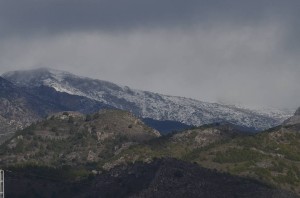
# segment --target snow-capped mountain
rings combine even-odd
[[[32,88],[25,89],[21,87],[15,85],[4,78],[0,77],[0,144],[8,138],[15,133],[16,130],[21,129],[35,122],[44,118],[48,115],[54,113],[64,111],[78,111],[83,113],[87,113],[92,112],[99,109],[106,108],[112,108],[109,106],[82,96],[72,95],[65,93],[56,91],[50,87],[43,86]]]
[[[77,76],[67,72],[50,69],[43,68],[33,70],[8,72],[2,75],[2,77],[12,82],[19,87],[31,88],[44,86],[54,88],[57,92],[61,92],[88,98],[119,109],[127,110],[138,116],[145,118],[151,118],[157,120],[169,120],[178,121],[190,125],[194,125],[198,126],[204,124],[216,122],[228,122],[237,125],[258,130],[269,128],[281,124],[281,122],[291,116],[291,112],[276,111],[276,113],[271,113],[267,111],[257,111],[239,107],[205,102],[183,97],[169,96],[146,91],[132,89],[126,86],[122,86],[109,82]]]

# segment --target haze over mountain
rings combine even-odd
[[[108,106],[129,111],[138,116],[145,118],[151,118],[157,120],[169,120],[181,122],[190,125],[199,125],[217,122],[227,122],[254,130],[266,129],[280,124],[290,116],[290,112],[285,112],[277,110],[267,111],[263,112],[262,110],[258,111],[242,108],[214,103],[202,102],[197,100],[181,97],[170,96],[144,91],[132,89],[128,87],[115,84],[110,82],[77,76],[67,72],[43,68],[38,69],[8,72],[2,75],[6,79],[10,81],[20,88],[24,89],[33,94],[39,95],[35,90],[43,87],[55,89],[59,93],[65,93],[70,95],[83,97],[93,101],[96,101]]]

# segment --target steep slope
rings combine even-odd
[[[98,101],[92,100],[88,98],[55,91],[55,89],[48,87],[43,86],[31,88],[21,88],[6,80],[0,77],[0,143],[6,140],[9,136],[13,135],[16,130],[21,129],[28,126],[32,123],[41,119],[47,116],[48,114],[56,112],[73,110],[85,113],[89,113],[97,111],[104,108],[114,108]]]
[[[37,106],[35,110],[39,112],[43,117],[55,112],[68,111],[75,111],[87,114],[96,112],[102,109],[114,109],[114,107],[95,100],[90,99],[85,97],[75,95],[71,95],[67,93],[63,92],[57,92],[54,88],[46,86],[38,86],[40,87],[27,88],[23,89],[30,94],[37,100],[39,100],[42,106]],[[43,106],[51,106],[48,110],[43,108]]]
[[[218,198],[222,197],[259,198],[271,197],[276,198],[296,198],[297,196],[291,193],[281,190],[275,189],[259,182],[222,173],[202,168],[197,165],[172,159],[155,160],[151,163],[137,163],[127,166],[117,167],[108,172],[93,176],[86,180],[73,182],[62,180],[62,176],[57,174],[61,172],[47,169],[40,170],[37,175],[37,170],[24,168],[11,171],[6,173],[6,193],[7,197],[29,197],[34,198],[38,197],[75,198],[88,197],[123,198],[127,197],[144,198],[153,197],[162,198],[175,197],[173,198],[189,197],[193,198],[200,197]]]
[[[17,132],[15,136],[5,143],[0,148],[0,165],[5,166],[14,164],[31,163],[52,166],[77,165],[95,162],[100,163],[102,161],[112,157],[131,145],[161,136],[158,132],[148,127],[130,113],[118,110],[104,110],[94,114],[86,116],[82,114],[74,112],[67,112],[55,114],[49,117],[45,120],[32,125],[22,131]]]
[[[35,100],[30,100],[30,96],[14,85],[8,81],[0,77],[0,142],[8,135],[25,126],[31,123],[39,117],[33,109],[36,102]]]
[[[300,108],[298,108],[294,115],[295,116],[293,116],[289,118],[285,121],[284,122],[283,124],[286,125],[291,125],[300,124]]]
[[[21,87],[28,87],[26,88],[45,86],[54,88],[56,91],[81,96],[104,103],[113,107],[129,111],[140,117],[147,118],[151,118],[157,120],[168,120],[181,122],[190,125],[199,126],[205,124],[217,122],[227,122],[256,130],[266,129],[278,125],[290,115],[281,111],[271,115],[264,112],[258,112],[240,108],[212,103],[203,102],[187,98],[181,97],[168,96],[150,92],[135,90],[125,86],[119,86],[109,82],[76,76],[67,72],[65,72],[43,68],[34,70],[9,72],[3,75],[3,77]]]

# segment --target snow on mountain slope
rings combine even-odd
[[[263,116],[271,117],[282,122],[288,118],[292,116],[293,116],[295,110],[287,109],[282,110],[271,108],[248,108],[241,106],[240,106],[237,108],[244,109],[254,111],[256,113]]]
[[[181,122],[190,125],[199,125],[217,122],[226,122],[258,130],[269,128],[281,124],[281,122],[292,115],[288,112],[277,111],[277,113],[269,113],[266,111],[258,111],[235,107],[236,106],[223,105],[215,103],[202,102],[197,100],[181,97],[170,96],[144,91],[132,89],[126,86],[121,86],[110,82],[92,79],[84,77],[80,77],[67,72],[50,69],[42,68],[33,70],[8,72],[2,75],[4,78],[22,87],[37,87],[42,85],[51,87],[60,92],[65,92],[69,94],[83,96],[91,99],[96,100],[117,108],[130,111],[136,115],[145,118],[150,118],[158,120],[172,120]]]

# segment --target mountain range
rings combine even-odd
[[[101,109],[119,109],[128,111],[141,118],[146,120],[155,127],[165,128],[158,122],[166,121],[168,125],[173,124],[177,127],[179,123],[184,128],[191,126],[198,126],[211,123],[230,123],[244,128],[251,131],[258,131],[279,125],[285,120],[292,115],[290,111],[268,110],[253,110],[234,106],[205,102],[183,97],[169,96],[151,92],[138,90],[105,81],[78,76],[68,72],[44,68],[41,68],[32,70],[8,72],[2,75],[1,82],[0,117],[1,126],[0,133],[10,133],[18,129],[23,128],[33,122],[43,118],[52,113],[64,111],[77,111],[83,113],[94,113]],[[169,133],[174,128],[170,127]],[[14,111],[14,115],[9,115]]]
[[[300,107],[292,116],[289,111],[269,110],[253,110],[240,107],[205,102],[182,97],[170,96],[138,90],[104,81],[77,76],[67,72],[43,68],[34,70],[7,72],[0,77],[0,168],[6,170],[7,180],[7,194],[12,197],[157,197],[181,197],[186,195],[190,197],[296,197],[300,194],[300,168],[299,164],[300,140]],[[29,189],[25,186],[35,186]]]

